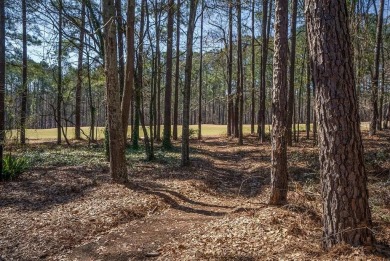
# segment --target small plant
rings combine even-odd
[[[3,159],[3,170],[1,176],[0,175],[0,180],[4,181],[13,180],[17,178],[21,174],[28,169],[28,161],[23,157],[19,157],[13,156],[9,154],[10,155],[5,155]]]
[[[189,138],[192,139],[196,137],[198,133],[198,130],[197,130],[190,128],[189,131]]]

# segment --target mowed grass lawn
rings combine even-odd
[[[57,137],[57,129],[53,128],[54,129],[27,129],[26,132],[27,139],[32,141],[37,140],[55,140]],[[223,125],[203,124],[202,127],[202,136],[208,137],[215,136],[222,136],[226,135],[227,131],[227,125]],[[6,137],[10,140],[18,138],[19,134],[17,130],[13,130],[11,131],[7,131]],[[104,127],[98,127],[97,130],[95,129],[98,139],[104,139]],[[67,127],[67,136],[70,140],[74,138],[74,127]],[[198,125],[190,125],[190,129],[193,130],[192,135],[196,136],[198,129]],[[89,134],[89,127],[83,127],[82,129],[85,134],[81,134],[82,138],[88,139],[84,136]],[[244,135],[250,134],[250,125],[244,125]],[[306,126],[303,124],[299,124],[299,131],[306,131]],[[362,130],[368,130],[368,123],[362,123]],[[267,134],[270,130],[270,125],[266,125],[266,130]],[[179,125],[178,131],[180,137],[182,129]],[[143,137],[143,132],[140,127],[140,136]],[[255,126],[255,131],[257,131],[257,126]],[[163,128],[161,126],[161,131]],[[130,127],[129,130],[130,133]]]

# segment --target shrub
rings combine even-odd
[[[10,155],[5,155],[3,159],[3,171],[1,175],[0,176],[0,180],[8,181],[9,180],[13,180],[15,179],[28,169],[28,161],[23,157],[19,157],[13,156],[9,154]]]

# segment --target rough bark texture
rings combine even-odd
[[[125,145],[121,117],[120,88],[118,80],[117,50],[116,33],[115,5],[114,0],[103,0],[103,21],[105,25],[104,30],[105,63],[106,89],[108,116],[109,139],[110,155],[110,172],[113,180],[117,182],[123,183],[128,181],[128,178],[125,155]]]
[[[369,131],[369,135],[375,135],[379,124],[380,126],[380,122],[378,122],[378,97],[379,75],[379,70],[380,56],[382,36],[383,18],[384,4],[384,0],[380,0],[380,7],[378,15],[378,19],[376,33],[375,59],[374,62],[374,74],[372,79],[371,102],[371,119]]]
[[[238,61],[237,72],[238,72],[237,77],[237,95],[236,100],[238,111],[236,110],[238,112],[236,117],[237,121],[236,125],[238,125],[238,144],[241,145],[243,144],[243,131],[244,97],[244,82],[243,61],[242,40],[241,7],[241,0],[236,0],[237,8],[237,35],[238,33],[237,50]]]
[[[168,5],[168,13],[167,36],[167,44],[166,67],[166,79],[165,88],[164,119],[163,142],[163,146],[165,149],[169,149],[172,147],[171,140],[171,110],[172,90],[173,58],[173,27],[175,10],[174,9],[174,4],[175,6],[174,0],[169,0]]]
[[[22,23],[23,37],[22,35],[23,48],[22,61],[23,59],[22,74],[22,82],[21,105],[21,115],[20,121],[21,119],[20,130],[21,130],[20,134],[20,138],[21,144],[25,144],[26,142],[26,137],[25,132],[26,126],[27,104],[27,15],[26,0],[22,0]]]
[[[82,1],[81,13],[80,20],[81,18],[79,41],[78,60],[77,79],[76,88],[75,115],[75,139],[80,139],[81,137],[81,92],[83,79],[83,56],[84,46],[85,24],[85,20],[86,12],[85,1]]]
[[[128,0],[127,20],[126,39],[127,56],[126,63],[125,81],[125,85],[123,91],[123,95],[121,107],[122,115],[123,134],[126,142],[127,138],[127,135],[129,118],[131,101],[133,99],[134,79],[134,34],[135,12],[135,0]]]
[[[251,44],[251,85],[251,134],[254,134],[255,130],[255,61],[255,11],[255,0],[252,0],[251,21],[251,32],[252,30]]]
[[[179,93],[180,61],[180,13],[180,4],[181,6],[180,0],[177,0],[176,11],[176,53],[175,76],[174,97],[174,103],[173,124],[173,139],[176,140],[178,139],[178,130],[177,132],[178,126],[178,111]]]
[[[287,80],[287,64],[286,62],[288,58],[288,2],[283,0],[276,1],[275,14],[275,33],[274,46],[275,48],[273,66],[273,87],[272,108],[273,112],[272,121],[272,152],[271,161],[272,165],[271,172],[271,193],[269,203],[275,205],[284,204],[287,199],[288,180],[287,165],[287,142],[286,138],[287,132],[287,95],[288,91]]]
[[[186,48],[187,52],[186,56],[185,77],[183,101],[183,120],[182,143],[182,151],[181,166],[187,166],[190,164],[189,153],[189,131],[190,117],[191,85],[192,62],[193,52],[193,36],[194,32],[196,15],[196,11],[198,0],[191,0],[190,3],[190,10],[188,26],[187,33],[187,41]]]
[[[5,124],[4,120],[5,116],[4,98],[5,90],[5,22],[5,6],[4,1],[0,1],[0,176],[2,176],[3,166],[3,154],[5,131]]]
[[[371,229],[371,215],[368,201],[367,180],[363,157],[363,150],[360,129],[360,122],[357,103],[350,37],[347,20],[347,8],[345,0],[306,0],[305,9],[310,53],[313,69],[313,76],[316,88],[317,113],[319,124],[319,140],[323,205],[324,239],[324,245],[327,249],[338,243],[344,242],[355,246],[360,245],[369,245],[373,243],[374,239]]]

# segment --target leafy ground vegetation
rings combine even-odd
[[[173,260],[385,260],[390,258],[390,143],[390,131],[382,132],[371,139],[364,130],[365,157],[369,178],[370,202],[373,214],[374,231],[378,242],[375,248],[357,248],[341,245],[328,252],[323,251],[321,246],[322,234],[318,154],[313,140],[304,140],[289,150],[289,162],[290,184],[288,196],[288,204],[280,207],[267,206],[270,177],[270,144],[258,144],[257,139],[249,136],[244,139],[244,146],[237,146],[235,141],[220,137],[207,137],[202,141],[192,140],[192,167],[180,168],[180,144],[175,144],[175,149],[171,152],[156,150],[157,161],[145,162],[143,151],[128,150],[130,184],[125,186],[111,183],[102,145],[98,144],[88,147],[83,142],[73,143],[72,147],[58,146],[51,143],[33,143],[24,148],[10,145],[7,150],[31,163],[30,170],[12,182],[0,182],[0,260]]]

